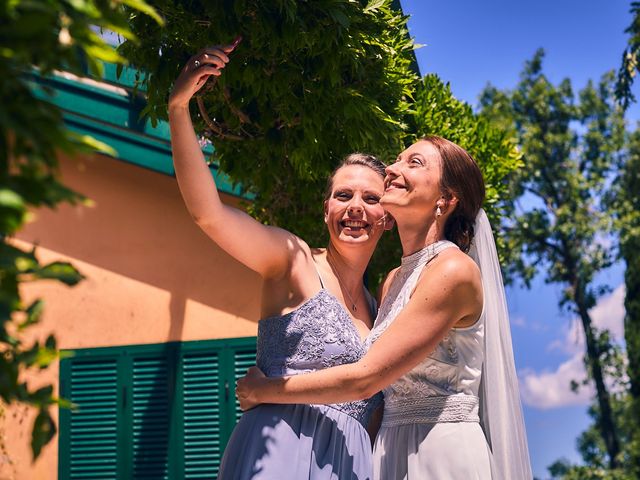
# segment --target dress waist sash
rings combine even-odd
[[[479,398],[473,395],[458,394],[443,396],[434,396],[385,400],[384,414],[381,426],[386,427],[422,423],[461,422],[479,422]]]

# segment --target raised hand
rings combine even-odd
[[[229,61],[228,55],[234,50],[242,38],[238,36],[231,44],[206,48],[190,58],[183,68],[175,83],[169,99],[169,108],[176,107],[187,107],[191,98],[202,88],[211,76],[217,77],[221,75],[223,69]]]

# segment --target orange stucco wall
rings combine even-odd
[[[39,259],[44,262],[59,260],[71,261],[87,278],[72,289],[51,281],[28,285],[24,290],[25,299],[44,298],[46,302],[44,318],[40,325],[29,332],[32,338],[43,338],[54,332],[62,349],[250,336],[256,335],[260,288],[260,278],[224,253],[194,224],[184,206],[174,178],[103,156],[94,156],[89,158],[61,158],[61,174],[65,184],[91,199],[91,205],[61,206],[55,211],[41,210],[34,212],[34,219],[18,236],[16,242],[24,246],[36,243]],[[40,459],[33,465],[30,459],[29,438],[32,421],[31,412],[13,408],[6,412],[4,433],[7,457],[0,452],[0,479],[39,480],[57,479],[57,439],[47,446]],[[58,366],[54,365],[45,372],[28,379],[34,385],[45,381],[57,384]],[[225,196],[226,203],[235,203],[234,197]]]

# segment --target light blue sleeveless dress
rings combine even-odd
[[[365,428],[373,411],[383,400],[379,393],[371,399],[331,405],[285,405],[263,404],[244,413],[232,434],[224,454],[218,476],[219,480],[275,479],[280,480],[370,480],[372,476],[372,451],[370,438]],[[351,318],[342,305],[324,286],[320,278],[322,289],[297,309],[285,315],[265,318],[258,323],[257,365],[267,376],[274,377],[300,374],[357,361],[365,354],[365,346]]]

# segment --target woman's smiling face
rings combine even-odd
[[[442,197],[441,186],[441,158],[436,148],[427,141],[419,141],[400,153],[395,162],[386,168],[385,189],[381,202],[382,206],[395,216],[405,209],[418,209],[423,212],[432,210],[435,212],[437,200]]]
[[[382,219],[385,213],[380,203],[384,190],[384,180],[380,175],[370,168],[362,165],[346,165],[338,170],[333,177],[332,189],[329,197],[325,202],[325,218],[331,239],[354,244],[365,244],[378,241],[384,229]]]

